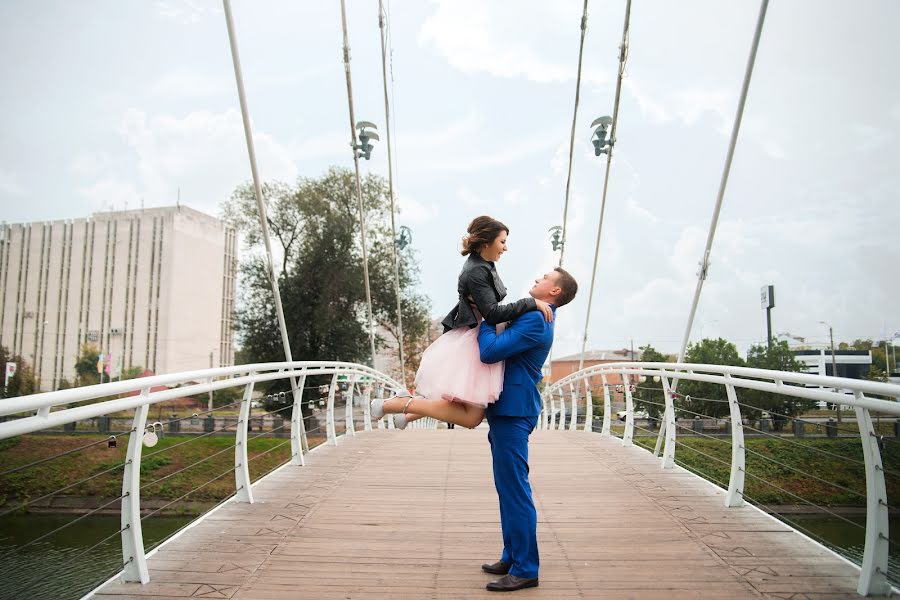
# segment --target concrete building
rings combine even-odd
[[[867,376],[872,362],[872,352],[865,350],[835,350],[834,362],[837,369],[836,376],[855,379],[862,379]],[[797,361],[805,365],[807,373],[824,376],[832,376],[832,358],[830,349],[816,349],[812,350],[795,350],[794,354]]]
[[[218,219],[183,206],[98,213],[87,219],[0,225],[0,343],[32,365],[41,390],[55,390],[63,377],[73,382],[75,361],[83,344],[92,344],[111,358],[112,371],[140,366],[159,374],[234,364],[233,315],[238,241],[236,231]]]

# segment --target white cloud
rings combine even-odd
[[[181,188],[183,202],[214,212],[219,203],[229,196],[237,184],[251,179],[241,119],[237,110],[229,110],[223,113],[200,111],[190,113],[182,118],[170,115],[149,116],[143,111],[132,108],[126,112],[119,130],[126,145],[135,153],[139,185],[150,203],[171,203],[175,201],[177,189]],[[265,132],[254,131],[254,140],[259,168],[263,180],[293,181],[298,175],[293,159],[288,149]],[[198,197],[197,190],[203,190],[204,196]]]
[[[163,18],[185,24],[191,24],[198,23],[204,16],[220,11],[210,6],[202,6],[198,3],[192,0],[156,0],[155,5],[158,14]]]
[[[214,77],[205,73],[180,68],[165,73],[149,84],[149,90],[151,94],[169,99],[174,98],[199,98],[224,94],[232,89],[234,84],[221,77]]]
[[[139,208],[142,199],[140,193],[129,183],[110,178],[101,180],[88,186],[79,188],[78,192],[81,197],[88,201],[94,211],[121,210],[128,208]]]
[[[439,209],[433,204],[423,204],[408,195],[403,195],[397,199],[400,215],[400,219],[405,222],[417,225],[423,224],[432,220],[439,215]]]

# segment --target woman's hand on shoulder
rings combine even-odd
[[[550,304],[547,303],[541,300],[535,299],[537,310],[541,312],[548,323],[553,322],[553,313]]]

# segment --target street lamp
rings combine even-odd
[[[833,338],[833,329],[830,323],[823,321],[818,322],[828,327],[829,331],[832,365],[832,376],[837,377],[835,350]],[[837,420],[839,424],[841,421],[841,404],[837,403]],[[838,391],[836,387],[834,391]]]

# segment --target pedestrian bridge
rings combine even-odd
[[[121,541],[122,571],[90,593],[97,598],[426,598],[495,597],[483,588],[492,577],[480,571],[480,564],[497,560],[501,549],[499,515],[485,426],[474,430],[437,428],[427,420],[403,432],[370,420],[367,398],[400,386],[388,377],[359,364],[310,362],[251,365],[153,377],[10,399],[0,405],[0,415],[19,416],[0,423],[0,440],[130,408],[135,411],[121,476],[121,529],[103,541]],[[524,598],[847,598],[888,593],[888,501],[884,476],[898,476],[891,465],[883,466],[870,411],[897,415],[898,386],[797,374],[706,365],[629,363],[593,367],[548,386],[544,413],[531,440],[530,461],[541,555],[540,587],[515,593]],[[742,417],[741,392],[751,388],[802,397],[840,397],[855,410],[865,470],[866,546],[861,568],[744,501],[744,475],[760,478],[745,462],[744,429],[753,429]],[[140,523],[157,512],[141,508],[141,451],[159,428],[147,420],[150,405],[167,399],[235,386],[245,389],[237,423],[202,435],[233,429],[234,466],[209,481],[233,475],[235,495],[146,554]],[[729,428],[732,462],[727,490],[675,464],[679,409],[673,383],[686,379],[722,384],[727,389],[733,426]],[[247,455],[249,408],[255,383],[289,379],[295,396],[289,423],[291,455],[287,463],[254,483],[250,481]],[[633,443],[636,424],[633,393],[644,377],[660,377],[665,415],[658,434],[661,457]],[[329,376],[324,442],[312,448],[304,423],[302,390],[313,376]],[[621,438],[610,424],[612,376],[621,382],[627,413]],[[602,418],[595,419],[590,386],[581,386],[596,376],[603,380]],[[342,380],[348,397],[362,401],[345,403],[342,436],[336,418],[336,397]],[[23,580],[15,597],[24,597],[40,582]],[[61,572],[71,559],[54,554]],[[181,388],[161,391],[175,382]]]
[[[480,564],[497,560],[501,548],[498,508],[485,429],[457,430],[374,431],[340,439],[338,446],[322,445],[307,455],[305,467],[286,466],[253,485],[254,504],[229,501],[164,546],[148,560],[150,579],[148,584],[112,582],[97,591],[97,598],[178,597],[329,599],[358,598],[496,598],[483,587],[494,577],[480,572]],[[855,598],[859,570],[754,507],[724,508],[724,491],[682,469],[661,470],[657,459],[639,447],[623,447],[620,440],[582,432],[536,431],[531,442],[531,479],[538,516],[541,569],[541,587],[516,593],[519,597],[680,599],[685,598]]]

